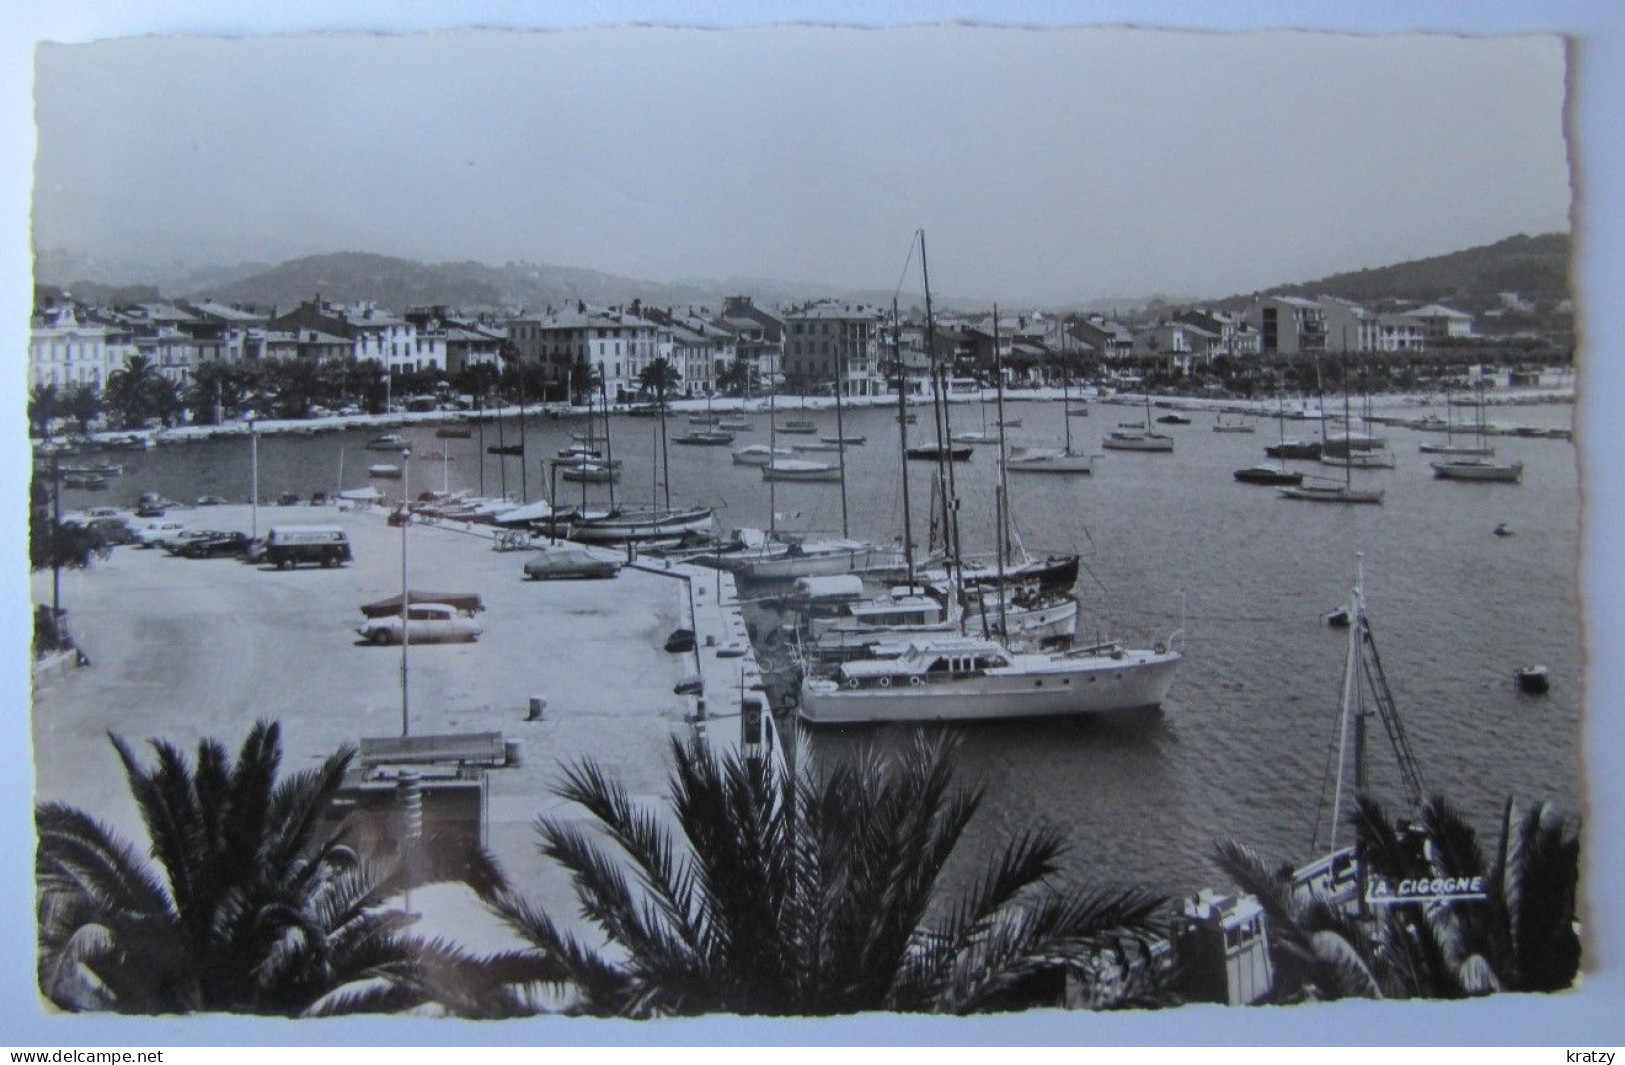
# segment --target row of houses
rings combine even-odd
[[[676,369],[678,391],[691,395],[715,392],[730,371],[755,391],[781,386],[870,396],[891,390],[896,360],[921,388],[931,343],[919,312],[894,322],[890,310],[848,301],[819,300],[768,311],[745,296],[728,297],[719,313],[704,307],[592,306],[580,301],[534,314],[471,317],[439,305],[396,315],[369,303],[340,305],[316,297],[282,313],[200,300],[87,309],[68,302],[41,309],[34,319],[30,343],[30,384],[105,386],[109,376],[137,354],[180,385],[205,365],[269,358],[376,360],[393,374],[429,370],[455,376],[476,365],[498,366],[506,356],[538,367],[551,395],[578,397],[599,386],[618,403],[639,396],[644,372],[658,359]],[[1222,356],[1422,351],[1442,340],[1472,336],[1472,316],[1435,304],[1399,311],[1375,311],[1336,297],[1263,296],[1239,310],[1189,307],[1133,326],[1100,314],[939,315],[932,325],[936,356],[966,372],[985,376],[999,360],[1015,373],[1038,377],[1053,365],[1154,360],[1188,371]]]

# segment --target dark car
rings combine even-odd
[[[251,539],[245,532],[222,532],[207,534],[201,537],[184,542],[175,553],[186,558],[239,557],[246,554],[250,545]]]
[[[91,520],[85,527],[87,532],[102,546],[114,546],[130,544],[137,541],[134,532],[122,518],[100,518]]]
[[[167,508],[162,504],[157,502],[142,502],[137,506],[136,515],[143,518],[153,518],[165,516]]]

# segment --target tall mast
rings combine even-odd
[[[526,468],[527,456],[525,446],[526,429],[525,424],[525,388],[523,360],[522,355],[516,363],[519,381],[520,468],[521,484],[521,504],[528,503],[528,488]]]
[[[1354,727],[1354,776],[1356,790],[1363,788],[1365,775],[1363,747],[1364,732],[1363,713],[1360,707],[1360,644],[1364,624],[1363,603],[1363,555],[1357,555],[1357,577],[1351,598],[1349,636],[1345,665],[1338,759],[1338,774],[1335,788],[1328,850],[1334,853],[1337,848],[1337,835],[1341,814],[1351,723]]]
[[[998,306],[993,307],[996,398],[996,408],[999,436],[999,480],[996,496],[996,535],[998,587],[997,593],[1000,613],[1000,629],[1005,639],[1009,639],[1005,602],[1005,563],[1009,544],[1008,511],[1008,487],[1006,457],[1006,433],[1003,403],[1002,368]],[[983,611],[985,617],[986,605],[984,596]]]
[[[842,321],[841,336],[836,347],[835,378],[835,406],[837,418],[838,460],[842,522],[842,538],[849,537],[848,507],[845,474],[845,441],[842,412],[842,394],[845,382],[844,365],[844,353],[852,331],[850,322]]]
[[[770,427],[767,462],[770,467],[776,460],[776,386],[770,393],[769,423]],[[773,476],[766,476],[769,487],[769,543],[776,535],[776,484]]]
[[[599,391],[604,413],[605,466],[611,471],[608,482],[609,486],[609,509],[613,512],[615,508],[615,483],[613,455],[609,427],[609,405],[607,397],[607,387],[603,364],[599,365]]]
[[[952,601],[956,603],[963,594],[963,563],[960,556],[957,517],[957,499],[954,482],[953,462],[949,452],[951,432],[947,398],[947,371],[937,364],[934,319],[931,300],[925,235],[922,228],[919,232],[926,311],[926,325],[936,404],[939,411],[938,436],[939,478],[943,484],[944,540]],[[962,608],[959,613],[960,634],[965,634],[965,618]]]
[[[1070,430],[1070,409],[1069,390],[1071,366],[1071,353],[1069,341],[1069,331],[1065,317],[1062,321],[1063,417],[1066,454],[1070,456],[1072,452],[1072,446]]]
[[[1345,489],[1351,488],[1352,468],[1352,429],[1350,415],[1349,374],[1347,341],[1345,328],[1343,338],[1343,374],[1344,396],[1344,442],[1343,455],[1345,474]]]
[[[925,292],[927,327],[932,360],[940,386],[939,465],[945,472],[944,514],[945,520],[944,536],[946,549],[950,557],[950,573],[957,562],[962,577],[961,544],[957,520],[958,502],[954,465],[949,452],[952,436],[948,398],[950,393],[948,369],[944,366],[937,366],[934,323],[929,281],[929,272],[924,229],[919,231],[922,263],[922,276]]]
[[[897,301],[894,296],[893,307],[893,344],[894,366],[897,377],[898,399],[898,416],[902,478],[903,544],[908,587],[912,589],[915,584],[914,558],[912,544],[910,497],[907,458],[908,442],[907,427],[906,382],[900,344],[900,328]]]
[[[504,398],[499,387],[498,400],[498,414],[497,421],[499,433],[498,447],[499,463],[499,474],[502,498],[507,499],[506,478],[506,451],[504,427],[501,415]]]

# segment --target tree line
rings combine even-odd
[[[546,1013],[641,1018],[706,1014],[827,1015],[876,1010],[960,1014],[1058,1005],[1067,980],[1089,982],[1090,958],[1135,956],[1170,927],[1169,900],[1151,891],[1062,883],[1063,834],[1042,826],[1020,832],[974,871],[964,889],[950,893],[942,875],[982,802],[982,790],[956,781],[951,742],[920,737],[900,756],[869,751],[814,770],[810,739],[800,737],[797,767],[673,738],[665,812],[637,803],[606,768],[588,759],[565,766],[552,791],[585,817],[547,816],[535,822],[541,852],[568,872],[588,939],[565,929],[476,846],[404,847],[385,855],[360,846],[337,802],[355,753],[346,746],[317,767],[284,774],[279,725],[257,723],[233,758],[217,740],[200,741],[194,757],[155,739],[150,762],[118,735],[111,738],[147,832],[146,855],[89,814],[56,802],[37,806],[38,976],[41,992],[60,1009],[156,1013],[219,1011],[295,1016],[414,1010],[475,1019]],[[1478,995],[1500,990],[1553,991],[1571,986],[1579,969],[1577,826],[1542,805],[1519,813],[1509,802],[1490,853],[1447,801],[1431,799],[1419,816],[1429,847],[1418,850],[1414,833],[1364,797],[1353,817],[1361,857],[1375,875],[1483,876],[1485,900],[1447,908],[1409,902],[1363,918],[1332,906],[1238,843],[1220,843],[1214,861],[1240,888],[1257,896],[1268,914],[1275,1001]],[[416,932],[401,898],[412,887],[438,880],[461,882],[516,934],[514,948],[485,956]],[[1105,1006],[1174,1006],[1189,993],[1178,972],[1141,968],[1134,979],[1084,990]]]

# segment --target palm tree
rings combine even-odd
[[[123,367],[112,372],[108,377],[106,395],[107,406],[118,415],[122,428],[139,428],[150,415],[153,384],[158,378],[158,370],[147,356],[138,354],[129,357]]]
[[[657,813],[634,806],[623,788],[590,760],[569,766],[554,793],[585,808],[606,840],[568,821],[546,817],[537,822],[542,851],[570,871],[583,916],[608,938],[608,953],[584,944],[506,886],[488,892],[488,902],[532,947],[490,962],[516,981],[567,988],[579,1013],[644,1017],[721,1012],[779,1015],[824,1015],[869,1010],[963,1012],[1057,1002],[1066,964],[1151,933],[1164,900],[1137,890],[1057,890],[1049,884],[1064,847],[1053,830],[1027,831],[1008,844],[968,893],[950,904],[941,898],[940,876],[983,796],[980,789],[955,788],[947,745],[921,739],[893,762],[867,751],[821,775],[786,770],[772,759],[716,754],[701,740],[672,741],[671,802],[680,844]]]
[[[27,416],[32,434],[48,440],[51,421],[62,413],[63,404],[60,392],[56,385],[47,383],[33,386],[30,390],[27,402]]]
[[[434,982],[415,943],[401,934],[408,916],[383,907],[403,885],[398,874],[381,869],[344,846],[332,805],[354,752],[343,748],[318,767],[277,779],[281,757],[278,724],[261,722],[253,726],[234,763],[216,741],[200,741],[195,766],[170,743],[152,741],[159,763],[146,769],[121,737],[111,736],[148,833],[161,876],[115,833],[79,809],[52,802],[37,807],[38,966],[41,991],[61,1008],[153,1012],[224,1010],[292,1015],[370,1009],[397,1009],[422,1002]]]
[[[1487,860],[1471,826],[1445,798],[1436,795],[1423,802],[1413,830],[1390,821],[1378,802],[1362,796],[1352,816],[1360,846],[1372,873],[1396,882],[1408,878],[1483,878],[1485,899],[1445,905],[1413,903],[1387,907],[1405,931],[1407,945],[1424,966],[1434,992],[1442,996],[1473,995],[1502,990],[1551,992],[1571,987],[1578,973],[1580,946],[1576,925],[1578,870],[1578,831],[1570,821],[1541,803],[1519,815],[1511,799],[1503,807],[1497,850],[1492,860]]]
[[[1392,822],[1376,801],[1361,795],[1350,818],[1367,875],[1395,884],[1408,878],[1483,878],[1486,898],[1442,904],[1417,902],[1377,906],[1364,916],[1350,914],[1293,881],[1290,867],[1271,869],[1250,848],[1234,843],[1219,844],[1217,862],[1241,890],[1257,897],[1267,914],[1278,1001],[1352,996],[1458,998],[1503,990],[1552,991],[1570,988],[1578,971],[1580,948],[1575,926],[1579,842],[1572,824],[1541,803],[1519,817],[1510,799],[1504,808],[1496,858],[1487,862],[1471,827],[1445,799],[1436,796],[1423,803],[1414,827]]]
[[[81,434],[87,434],[91,423],[102,413],[102,397],[95,387],[87,384],[79,384],[68,389],[62,399],[62,411],[74,419]]]
[[[681,377],[676,368],[668,359],[661,357],[650,362],[639,375],[639,386],[642,391],[654,394],[659,405],[664,408],[668,394],[680,386]]]

